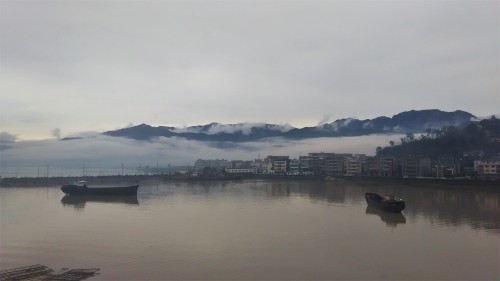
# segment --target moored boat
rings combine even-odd
[[[85,182],[80,181],[78,184],[63,185],[61,189],[65,194],[70,195],[87,195],[110,196],[124,196],[137,195],[137,192],[139,185],[124,186],[112,187],[88,187]]]
[[[384,197],[374,193],[365,193],[365,198],[367,202],[370,207],[374,207],[383,211],[396,213],[400,212],[405,209],[405,203],[406,202],[401,199],[394,199],[394,196],[386,197]]]

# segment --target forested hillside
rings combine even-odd
[[[411,155],[417,155],[429,157],[435,159],[441,156],[452,156],[456,159],[463,157],[464,153],[477,152],[485,159],[499,156],[500,150],[500,120],[493,116],[491,118],[472,123],[462,129],[453,126],[445,127],[441,129],[428,129],[426,133],[417,137],[413,134],[407,134],[405,137],[401,138],[399,143],[391,141],[387,147],[377,147],[377,155],[382,156],[388,156],[405,157]]]

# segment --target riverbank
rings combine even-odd
[[[59,186],[73,183],[83,179],[80,177],[31,177],[19,178],[10,177],[0,179],[0,187],[42,187]],[[95,176],[83,178],[87,183],[89,185],[100,185],[115,184],[128,183],[126,184],[154,181],[162,181],[165,177],[161,175],[126,175],[124,176]]]
[[[91,186],[125,184],[136,184],[150,182],[177,181],[187,181],[191,182],[208,181],[260,180],[279,181],[312,181],[336,183],[341,183],[343,182],[360,185],[378,185],[382,186],[391,185],[399,185],[434,188],[432,187],[461,188],[469,188],[475,190],[483,190],[487,191],[500,192],[500,181],[488,181],[464,179],[399,178],[375,177],[357,177],[341,176],[333,178],[329,178],[329,181],[325,181],[325,177],[321,176],[297,176],[275,175],[250,175],[234,177],[220,177],[214,178],[194,177],[174,178],[163,175],[121,175],[119,176],[101,176],[85,177],[87,184]],[[12,177],[10,178],[2,178],[0,181],[0,187],[42,187],[59,186],[77,181],[83,179],[80,177],[34,177],[18,178]]]
[[[478,191],[483,191],[500,193],[500,181],[489,181],[465,179],[446,179],[424,178],[398,178],[376,177],[341,177],[344,181],[354,183],[358,185],[381,186],[409,186],[423,188],[437,188],[456,189]]]

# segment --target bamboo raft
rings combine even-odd
[[[69,269],[63,270],[63,273],[55,274],[53,270],[43,265],[38,264],[35,265],[20,267],[12,269],[0,271],[0,280],[5,281],[46,281],[50,280],[63,281],[78,281],[83,280],[89,278],[98,274],[99,268],[81,269]]]

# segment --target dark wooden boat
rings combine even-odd
[[[406,202],[401,199],[394,199],[393,196],[389,197],[384,197],[374,193],[365,193],[365,198],[369,206],[372,207],[379,209],[383,211],[396,213],[400,212],[405,209],[405,203]]]
[[[76,184],[64,185],[61,189],[65,194],[69,195],[78,196],[85,195],[108,196],[133,196],[131,195],[137,196],[137,192],[139,185],[126,186],[114,187],[89,187],[84,183],[82,184]]]

